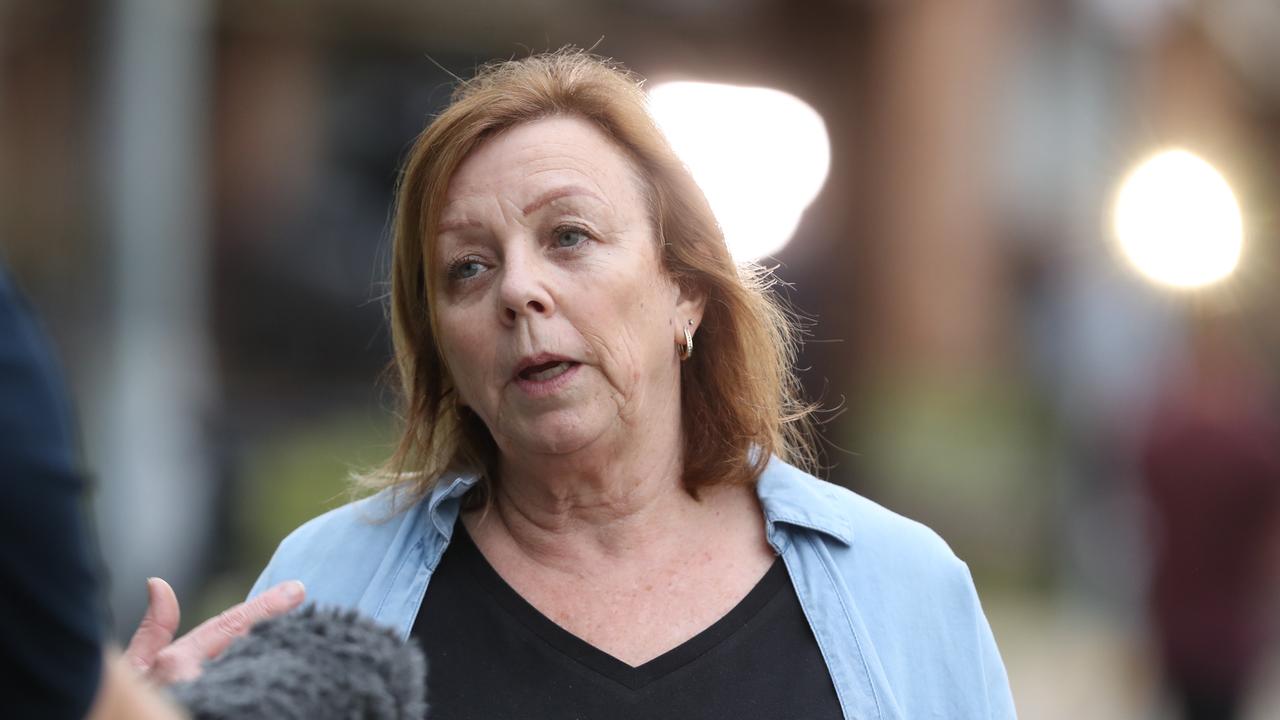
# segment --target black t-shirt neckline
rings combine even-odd
[[[754,617],[784,588],[789,580],[782,560],[778,557],[757,584],[727,613],[703,630],[679,645],[638,666],[632,666],[589,643],[560,626],[532,605],[509,585],[484,557],[460,520],[456,525],[452,543],[457,545],[459,556],[480,586],[508,613],[555,650],[599,675],[610,679],[632,691],[640,690],[695,661],[731,637]]]

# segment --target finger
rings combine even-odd
[[[301,581],[291,580],[274,586],[254,599],[231,607],[192,630],[175,643],[174,652],[192,652],[200,662],[213,658],[222,653],[233,640],[247,633],[252,626],[260,621],[286,613],[301,604],[305,598],[305,589]]]
[[[148,608],[125,650],[125,656],[132,666],[144,673],[151,668],[159,651],[173,642],[173,638],[180,621],[180,608],[176,595],[167,582],[159,578],[149,578],[147,582],[148,596]]]

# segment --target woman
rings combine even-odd
[[[451,105],[417,138],[397,195],[391,319],[406,405],[404,436],[389,466],[371,481],[382,491],[304,524],[284,541],[250,595],[286,579],[301,579],[314,602],[355,608],[421,642],[428,656],[431,718],[589,717],[820,718],[1013,717],[1004,669],[966,568],[932,532],[788,464],[807,459],[793,374],[790,328],[757,279],[736,270],[705,199],[648,116],[640,86],[625,71],[582,52],[564,51],[489,66],[459,88]]]

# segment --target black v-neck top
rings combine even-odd
[[[652,718],[743,720],[795,718],[818,720],[842,718],[836,691],[780,558],[737,606],[696,636],[645,664],[633,668],[566,631],[529,604],[504,581],[481,554],[459,520],[452,541],[435,571],[411,633],[426,653],[429,720],[636,720]]]

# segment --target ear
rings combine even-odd
[[[677,295],[673,320],[673,333],[674,341],[679,345],[684,345],[684,331],[687,327],[695,335],[701,325],[706,303],[706,294],[702,289],[695,286],[683,287],[677,285]]]

